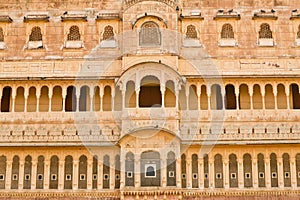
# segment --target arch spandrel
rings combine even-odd
[[[123,2],[123,6],[125,11],[134,6],[137,4],[153,3],[156,4],[158,3],[166,5],[175,11],[177,6],[181,5],[181,1],[179,0],[126,0]]]

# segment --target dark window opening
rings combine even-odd
[[[3,92],[1,100],[1,112],[9,112],[10,110],[11,93],[11,88],[9,87],[5,87],[3,90]]]

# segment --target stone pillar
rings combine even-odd
[[[295,157],[292,157],[291,155],[290,159],[291,169],[291,185],[293,189],[297,188],[297,180],[296,165],[296,161]]]
[[[124,90],[122,92],[122,110],[126,109],[125,108],[125,100],[126,94]]]
[[[76,87],[76,110],[75,108],[76,112],[79,112],[79,109],[80,105],[79,107],[80,101],[79,102],[80,98],[80,88],[77,89]]]
[[[244,187],[244,177],[243,166],[244,168],[243,163],[243,159],[238,159],[238,187],[241,189],[245,188]]]
[[[11,159],[7,159],[6,164],[6,168],[5,183],[5,189],[7,190],[11,189],[11,180],[12,176],[11,178],[12,174],[12,165],[13,161]]]
[[[176,101],[176,105],[174,106],[176,106],[176,110],[180,109],[179,108],[179,92],[177,89],[175,92]]]
[[[49,189],[49,183],[50,179],[49,181],[50,173],[50,160],[48,159],[46,159],[44,163],[44,178],[43,187],[45,190]]]
[[[278,157],[277,160],[278,177],[278,184],[279,188],[284,188],[284,181],[283,172],[284,174],[283,169],[283,159],[282,157]]]
[[[192,162],[191,158],[187,158],[186,161],[186,166],[187,164],[186,169],[186,174],[187,188],[192,188]]]
[[[181,178],[181,163],[180,154],[179,157],[176,161],[176,184],[177,188],[181,188],[182,187]]]
[[[29,94],[29,89],[26,85],[25,87],[24,92],[24,112],[27,112],[27,107],[28,107],[27,103]]]
[[[111,156],[109,157],[114,159],[111,159],[110,164],[110,176],[109,180],[110,178],[109,184],[110,182],[110,189],[113,190],[115,185],[115,160],[113,156]]]
[[[36,189],[36,185],[37,173],[37,161],[35,160],[32,161],[31,176],[31,188],[32,190]]]
[[[165,85],[161,85],[160,89],[162,98],[162,108],[166,107],[165,106],[165,92],[166,88],[165,90]]]
[[[11,103],[12,107],[11,109],[13,109],[10,111],[15,112],[15,104],[16,92],[16,88],[14,87],[12,87],[12,105]]]
[[[24,175],[25,165],[24,158],[20,157],[20,161],[19,176],[19,180],[18,189],[23,189],[23,185]]]
[[[271,174],[270,169],[270,159],[271,158],[267,157],[265,159],[265,172],[266,188],[271,188],[271,176],[270,172]]]
[[[235,85],[235,89],[236,101],[236,110],[239,110],[239,87],[238,86],[236,87]]]
[[[278,108],[277,99],[277,94],[278,94],[276,85],[273,85],[274,101],[275,103],[275,110],[279,109]]]
[[[87,166],[87,178],[86,176],[87,180],[87,189],[90,190],[92,189],[92,179],[93,173],[92,175],[93,169],[93,157],[89,158],[88,157]]]
[[[258,188],[258,171],[257,158],[253,158],[252,161],[252,176],[253,184],[253,188],[256,189]]]
[[[78,181],[79,173],[78,175],[79,171],[79,161],[74,159],[73,162],[73,173],[72,182],[72,186],[73,190],[77,190],[78,188]]]
[[[185,90],[186,89],[185,93],[186,91],[186,110],[190,110],[189,107],[189,87],[186,86]]]
[[[250,99],[250,109],[253,110],[253,106],[254,108],[253,103],[253,86],[251,85],[248,87]]]
[[[125,168],[126,160],[126,153],[122,150],[121,149],[120,156],[120,189],[123,189],[125,186],[126,172],[125,174],[126,169],[125,171],[126,166]]]
[[[139,95],[140,89],[139,88],[135,90],[136,94],[136,108],[139,108]]]
[[[140,175],[141,171],[140,162],[141,162],[140,159],[140,154],[138,153],[139,154],[135,154],[135,177],[134,175],[135,183],[135,187],[138,188],[139,188],[141,184],[140,183]]]
[[[208,110],[211,110],[211,96],[208,96]]]
[[[288,83],[285,85],[286,98],[287,102],[287,108],[289,111],[290,107],[290,87]]]
[[[98,190],[101,190],[103,187],[103,161],[99,159],[98,162],[97,175],[98,173],[97,186]]]
[[[222,109],[225,110],[226,108],[226,91],[224,86],[223,88],[221,88],[222,103],[223,105],[222,104]]]
[[[201,103],[200,105],[201,101],[201,97],[200,99],[201,95],[201,87],[200,83],[197,83],[197,99],[198,111],[201,110],[201,105],[200,107]]]
[[[89,93],[90,97],[90,109],[89,109],[91,113],[93,110],[95,110],[94,107],[95,102],[93,101],[94,93],[94,91],[93,86],[90,86],[90,95]],[[94,104],[92,103],[94,102]]]
[[[227,189],[229,188],[229,163],[228,159],[224,157],[223,164],[223,176],[224,184],[224,188]]]
[[[200,158],[199,156],[198,163],[198,182],[199,180],[198,184],[200,189],[204,189],[204,163],[203,158]]]
[[[115,89],[112,85],[111,90],[111,110],[114,111],[115,110],[114,107],[115,93]]]
[[[102,113],[103,109],[103,103],[104,89],[103,85],[101,84],[99,88],[100,102],[100,110]]]
[[[36,88],[36,96],[37,100],[36,105],[36,112],[39,112],[39,106],[41,91],[40,92],[41,88]]]
[[[215,177],[214,164],[214,160],[213,158],[209,158],[209,182],[210,188],[215,188]]]
[[[52,102],[53,90],[52,92],[53,88],[49,88],[48,93],[49,103],[48,108],[48,112],[51,112],[52,108]],[[63,107],[62,111],[64,112],[64,100],[63,103]]]
[[[68,88],[63,88],[62,91],[62,98],[63,102],[62,106],[62,110],[64,113],[66,108],[65,107],[66,102],[65,104],[66,101],[67,89]]]
[[[265,87],[261,87],[262,101],[262,109],[265,110]]]
[[[162,155],[161,166],[161,185],[162,187],[166,187],[167,185],[167,168],[166,157]]]
[[[64,159],[60,160],[59,161],[59,166],[58,173],[59,171],[58,176],[59,180],[58,181],[58,190],[63,190],[64,188],[65,173],[64,170],[65,172],[64,167],[64,163],[65,163]]]

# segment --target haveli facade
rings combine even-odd
[[[299,63],[300,49],[300,2],[295,0],[173,0],[143,1],[57,0],[39,1],[11,0],[0,4],[0,100],[0,199],[232,199],[298,199],[300,191],[300,125]]]

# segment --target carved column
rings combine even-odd
[[[181,188],[182,187],[181,180],[181,162],[180,155],[179,157],[176,161],[176,182],[177,188]]]
[[[238,187],[241,189],[245,188],[244,187],[244,179],[243,166],[244,168],[243,163],[243,159],[238,159]]]
[[[165,106],[165,92],[166,88],[165,90],[165,85],[161,85],[160,89],[162,98],[162,108],[166,107]]]
[[[47,158],[44,163],[45,164],[44,169],[44,178],[43,187],[45,190],[49,189],[49,185],[50,169],[50,160]]]
[[[251,85],[247,88],[249,89],[250,103],[250,109],[253,110],[253,106],[254,108],[253,103],[253,86]]]
[[[41,88],[36,88],[36,96],[37,100],[36,105],[36,112],[39,112],[39,106],[40,102],[39,104],[40,100],[41,90],[40,92]]]
[[[135,90],[136,94],[136,108],[139,108],[139,96],[140,88],[139,88]]]
[[[64,159],[59,159],[59,170],[57,171],[59,171],[58,175],[59,173],[58,178],[59,178],[58,183],[58,188],[59,190],[63,190],[64,188],[64,182],[65,176],[64,163],[65,163]]]
[[[284,181],[283,172],[284,174],[283,169],[283,159],[282,157],[278,157],[277,161],[278,177],[278,184],[279,188],[283,188],[284,186]]]
[[[135,155],[135,177],[134,175],[135,181],[135,187],[138,188],[140,187],[140,174],[141,172],[140,161],[141,163],[140,158],[140,154],[138,153],[136,154]]]
[[[209,85],[207,86],[207,90],[208,104],[208,110],[211,110],[211,86]]]
[[[36,185],[37,173],[37,161],[35,160],[32,161],[31,176],[31,188],[32,190],[36,189]]]
[[[186,161],[186,166],[187,164],[186,169],[186,174],[187,188],[192,188],[192,162],[191,158],[187,158]]]
[[[95,102],[93,101],[94,97],[93,99],[94,95],[94,87],[92,86],[90,86],[90,95],[89,93],[90,97],[90,109],[89,109],[91,113],[94,109],[95,110],[94,108]]]
[[[126,109],[125,108],[125,96],[126,94],[124,90],[122,90],[122,110]]]
[[[225,110],[226,108],[226,91],[224,86],[223,88],[221,88],[222,103],[223,105],[222,104],[222,109]]]
[[[24,92],[24,112],[27,112],[27,107],[28,107],[27,103],[29,94],[29,89],[26,85],[25,87]]]
[[[20,161],[19,176],[19,182],[18,187],[19,189],[23,189],[24,172],[25,168],[25,163],[24,158],[20,157]]]
[[[66,103],[67,88],[63,88],[62,91],[62,101],[63,99],[62,106],[62,111],[65,112],[65,103],[66,105],[65,101]]]
[[[53,92],[53,88],[50,88],[49,86],[48,95],[49,101],[48,108],[48,112],[51,112],[52,108],[52,100]],[[65,109],[61,110],[64,111],[64,110]]]
[[[104,92],[104,88],[102,84],[100,84],[99,92],[100,98],[100,110],[102,113],[103,109],[103,100]]]
[[[12,87],[12,110],[10,111],[15,112],[15,104],[16,92],[16,88],[14,87]]]
[[[80,88],[78,88],[80,87],[76,88],[76,110],[75,108],[76,112],[79,112],[80,102]]]
[[[204,189],[204,165],[203,158],[200,158],[199,156],[198,163],[198,179],[199,183],[198,184],[200,189]]]
[[[187,85],[185,89],[186,95],[186,110],[190,110],[189,107],[189,88]]]
[[[239,103],[239,87],[238,86],[236,87],[235,85],[235,89],[236,101],[236,110],[238,110],[240,109],[239,106],[240,108]]]
[[[166,178],[167,172],[167,168],[166,159],[165,155],[162,155],[161,166],[161,183],[162,187],[166,187],[167,185],[167,176]]]
[[[125,167],[126,161],[126,154],[123,149],[122,151],[121,149],[120,156],[120,189],[123,189],[125,187],[125,183],[126,175],[125,171],[126,165]]]
[[[97,174],[98,174],[97,185],[98,190],[103,188],[103,161],[99,159],[98,161]]]
[[[175,91],[176,103],[176,110],[180,109],[179,108],[179,91],[177,90]]]
[[[261,87],[262,101],[262,109],[265,110],[265,87]]]
[[[215,188],[215,177],[214,164],[214,160],[213,158],[209,158],[209,180],[210,188]]]
[[[7,158],[6,164],[6,168],[5,183],[5,189],[11,189],[11,186],[12,166],[13,161],[10,157],[8,160]]]
[[[297,188],[297,180],[296,165],[296,158],[294,157],[290,157],[291,171],[291,185],[293,189]]]
[[[266,182],[266,186],[267,188],[271,188],[271,176],[270,172],[271,174],[270,169],[270,159],[271,158],[267,157],[265,159],[265,174],[266,180],[265,178]]]
[[[111,98],[112,96],[111,101],[111,105],[112,103],[111,108],[113,112],[115,110],[114,107],[115,93],[115,89],[113,85],[111,88]]]
[[[73,174],[72,181],[73,187],[72,185],[73,190],[77,190],[78,188],[78,180],[79,174],[78,176],[79,168],[79,161],[74,159],[73,162]]]
[[[223,176],[224,184],[224,188],[227,189],[229,188],[229,161],[228,159],[224,157],[223,164]]]
[[[257,158],[253,158],[252,161],[252,176],[253,184],[253,188],[256,189],[258,188],[258,171]]]
[[[200,99],[201,95],[201,87],[200,83],[197,83],[197,99],[198,111],[201,110],[201,97]]]
[[[274,101],[275,103],[275,110],[277,110],[278,109],[277,98],[278,93],[276,85],[273,85]]]
[[[109,180],[110,185],[110,189],[113,190],[115,185],[115,159],[111,159],[110,166],[110,182]],[[114,156],[111,156],[111,158],[114,158]]]
[[[287,108],[289,111],[290,107],[290,93],[289,84],[286,84],[285,87],[286,96],[287,104]]]
[[[92,189],[92,179],[93,173],[92,175],[93,169],[93,157],[89,157],[91,158],[88,158],[87,165],[87,178],[86,176],[87,180],[87,189],[90,190]]]

